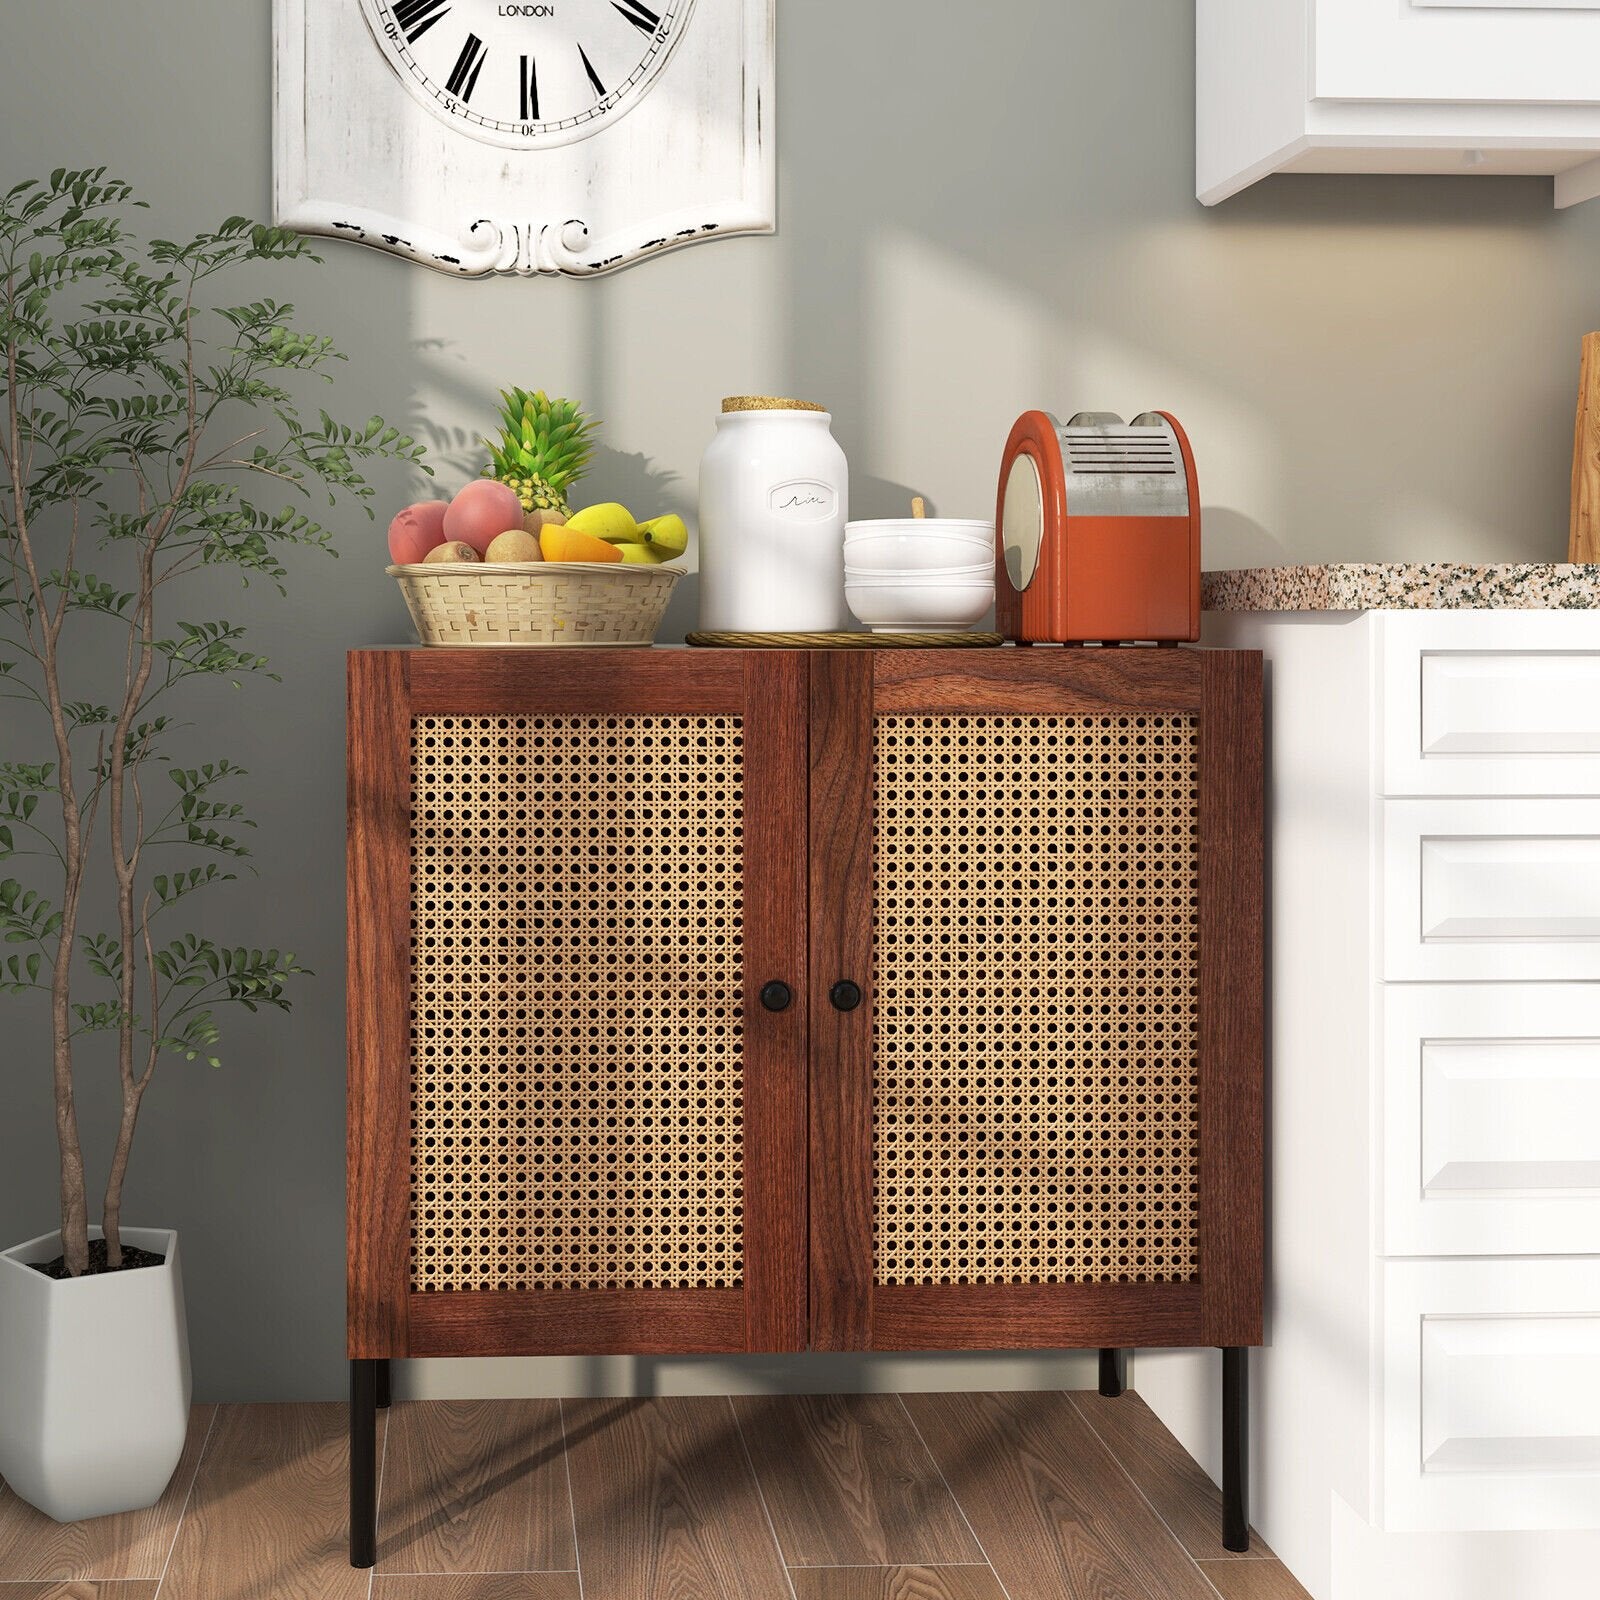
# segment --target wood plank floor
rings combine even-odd
[[[352,1571],[345,1560],[346,1413],[341,1405],[197,1407],[183,1464],[164,1499],[150,1511],[62,1529],[0,1489],[0,1600],[1220,1600],[1309,1600],[1259,1538],[1239,1557],[1220,1548],[1218,1491],[1138,1397],[1051,1393],[402,1403],[381,1416],[379,1564],[373,1573]]]

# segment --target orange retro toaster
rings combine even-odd
[[[996,520],[996,628],[1003,636],[1026,643],[1193,642],[1200,633],[1200,505],[1192,451],[1182,427],[1166,412],[1146,412],[1127,424],[1111,413],[1079,413],[1063,426],[1049,412],[1025,412],[1011,432],[1002,464]]]

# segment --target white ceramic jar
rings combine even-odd
[[[843,588],[843,532],[848,513],[848,469],[845,455],[830,433],[830,414],[803,401],[762,397],[735,397],[724,400],[716,434],[702,459],[699,488],[700,626],[703,631],[835,631],[847,627]]]

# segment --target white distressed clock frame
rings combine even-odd
[[[498,273],[594,276],[680,246],[736,234],[772,233],[776,222],[774,146],[774,0],[696,0],[668,61],[632,109],[601,124],[591,136],[548,148],[516,150],[485,142],[429,111],[408,91],[379,47],[357,0],[275,0],[274,210],[277,221],[307,233],[367,244],[462,277]]]

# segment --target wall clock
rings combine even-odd
[[[773,92],[774,0],[275,0],[275,216],[302,231],[373,245],[458,275],[558,273],[581,276],[608,272],[679,245],[774,229]]]

